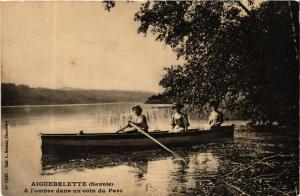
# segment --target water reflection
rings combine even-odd
[[[145,180],[144,175],[145,174],[148,172],[148,162],[150,161],[146,160],[142,160],[144,161],[139,161],[130,163],[127,165],[133,168],[135,169],[132,172],[134,175],[136,179],[136,181],[140,181]]]
[[[161,150],[153,150],[151,151],[146,151],[117,154],[96,155],[92,155],[81,157],[43,157],[42,162],[42,175],[57,175],[61,173],[67,174],[74,171],[79,172],[85,172],[85,170],[93,169],[97,169],[97,172],[102,173],[101,169],[105,170],[109,169],[111,173],[118,173],[121,167],[128,168],[128,173],[123,174],[122,178],[135,178],[135,186],[146,186],[150,189],[164,190],[168,192],[184,192],[188,189],[195,188],[199,181],[199,177],[203,178],[203,176],[215,176],[219,168],[219,162],[213,152],[192,152],[194,151],[185,152],[185,158],[189,161],[186,163],[179,160]],[[211,182],[211,179],[207,178],[202,180]]]
[[[91,169],[109,167],[113,167],[121,165],[124,165],[135,168],[137,172],[135,173],[146,173],[147,169],[147,165],[149,161],[153,161],[161,159],[170,156],[163,152],[158,154],[154,151],[143,151],[141,152],[129,152],[109,154],[96,154],[67,156],[60,156],[56,154],[46,154],[42,156],[42,174],[46,175],[51,174],[69,171],[76,170],[79,168],[87,169]]]

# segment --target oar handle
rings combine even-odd
[[[122,128],[115,132],[116,133],[118,133],[122,131],[128,127],[128,125],[126,125],[126,126]]]
[[[133,123],[131,122],[129,122],[130,125],[146,136],[159,145],[166,150],[171,153],[175,156],[180,157],[178,158],[182,159],[185,163],[186,161],[183,157],[178,154],[174,152],[170,149],[154,138],[150,135],[144,131],[139,127]]]

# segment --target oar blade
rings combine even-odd
[[[176,153],[170,149],[154,138],[144,131],[139,127],[133,123],[131,121],[129,124],[143,134],[153,141],[159,145],[167,151],[174,155],[175,156],[179,158],[185,162],[187,162],[182,156]]]

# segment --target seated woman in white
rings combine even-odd
[[[175,109],[175,113],[172,115],[171,120],[172,131],[170,132],[180,132],[187,131],[187,129],[189,126],[190,125],[188,119],[187,114],[182,113],[181,110],[184,106],[181,103],[177,102],[172,105],[172,109]]]
[[[213,129],[222,126],[220,125],[224,122],[223,118],[223,114],[217,110],[217,104],[211,104],[211,108],[212,110],[210,114],[208,123],[209,127],[209,129]]]
[[[134,114],[131,121],[128,122],[131,122],[143,130],[143,131],[148,132],[148,126],[146,116],[142,114],[142,109],[139,105],[135,105],[137,106],[132,107],[132,110]],[[124,132],[129,133],[136,133],[139,131],[135,128],[130,126],[132,125],[128,124],[126,130],[125,128]]]

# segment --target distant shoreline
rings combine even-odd
[[[87,104],[114,103],[135,102],[144,103],[154,93],[143,91],[137,91],[115,90],[67,90],[36,88],[32,88],[28,86],[24,85],[17,85],[9,83],[1,83],[1,106],[21,107],[20,106],[26,107],[36,105],[34,106],[57,105],[78,105]]]
[[[108,102],[106,103],[80,103],[76,104],[78,103],[71,104],[73,103],[69,104],[47,104],[31,105],[20,105],[6,106],[2,106],[1,104],[1,108],[5,108],[22,107],[48,107],[65,106],[79,106],[83,105],[81,106],[88,105],[103,105],[114,104],[131,103],[141,103],[139,102]]]
[[[170,104],[158,104],[150,103],[152,104],[147,103],[137,102],[109,102],[105,103],[92,103],[72,104],[54,104],[36,105],[20,105],[6,106],[2,106],[1,104],[1,108],[18,108],[35,107],[51,107],[68,106],[80,106],[97,105],[104,105],[121,104],[127,103],[130,104],[143,104],[148,105],[165,106],[170,106]]]

